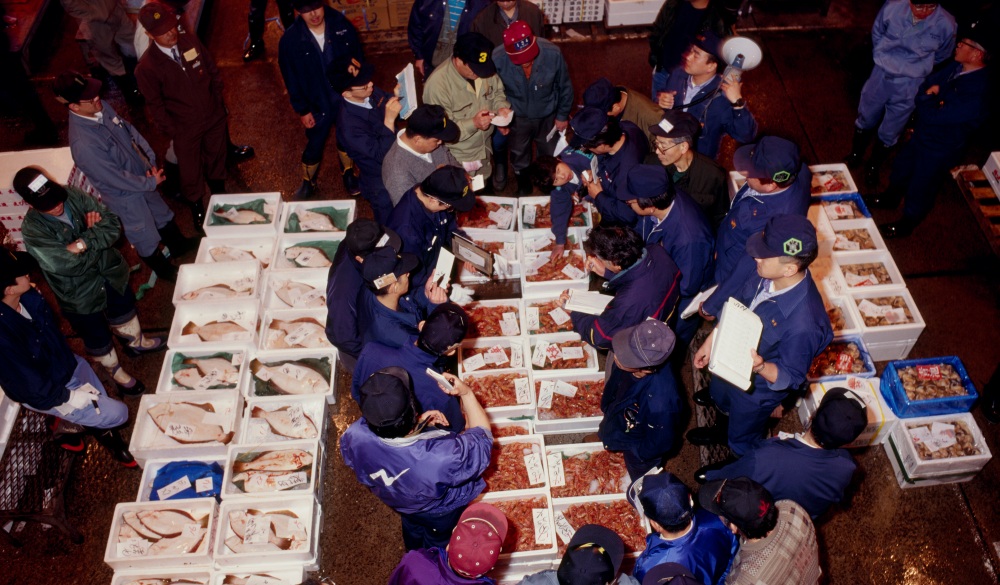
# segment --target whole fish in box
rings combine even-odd
[[[213,215],[234,224],[243,225],[266,223],[270,221],[267,217],[250,209],[241,209],[231,208],[226,211],[221,211],[217,209],[213,211]]]
[[[306,439],[318,437],[318,431],[314,422],[301,409],[287,406],[271,411],[255,406],[251,412],[251,418],[260,418],[265,419],[274,433],[286,437],[296,439]]]
[[[162,537],[172,537],[179,536],[182,532],[185,526],[191,524],[200,524],[192,515],[185,511],[173,509],[166,509],[164,510],[143,510],[135,513],[138,519],[144,527]]]
[[[225,444],[230,442],[234,433],[225,431],[221,425],[203,422],[207,414],[216,412],[211,404],[194,404],[183,402],[161,402],[149,408],[147,412],[157,426],[164,434],[181,443],[188,444],[211,442],[215,441]]]
[[[313,293],[318,289],[306,284],[297,282],[287,281],[275,289],[275,293],[283,302],[292,307],[303,308],[324,307],[326,300],[322,290],[318,292],[321,294]]]
[[[241,261],[250,260],[257,260],[257,257],[251,252],[228,246],[218,246],[210,249],[209,253],[213,260],[217,262]]]
[[[197,550],[206,536],[207,529],[203,527],[199,527],[191,534],[183,534],[170,538],[164,538],[152,544],[149,548],[147,554],[152,555],[174,555],[190,553]]]
[[[138,536],[150,540],[159,540],[161,535],[146,527],[139,519],[135,511],[126,511],[123,515],[124,524],[123,528],[128,527]]]
[[[339,231],[336,226],[328,215],[311,211],[306,209],[303,209],[296,212],[299,220],[299,226],[302,231]]]
[[[288,450],[270,451],[261,453],[251,461],[234,461],[233,469],[236,473],[247,471],[295,471],[311,465],[313,461],[313,455],[307,451],[300,449],[286,449]]]
[[[292,262],[299,267],[307,267],[311,268],[328,267],[332,265],[331,261],[326,255],[324,251],[318,248],[306,246],[293,246],[286,249],[284,253],[286,259]]]
[[[270,322],[267,343],[267,347],[273,349],[280,349],[296,347],[309,348],[318,348],[333,347],[326,335],[324,326],[311,317],[304,317],[293,321],[284,321],[276,318]]]
[[[184,578],[180,579],[162,578],[144,578],[125,583],[122,585],[206,585],[206,581]]]
[[[237,323],[230,321],[212,321],[200,326],[192,322],[187,323],[182,330],[183,335],[197,334],[202,341],[236,341],[247,340],[253,333]]]
[[[283,471],[255,471],[238,473],[233,476],[232,483],[244,493],[259,493],[283,491],[308,484],[310,473],[306,471]]]
[[[220,385],[230,385],[238,383],[239,379],[239,371],[231,362],[222,358],[188,358],[182,363],[195,365],[198,372],[205,377],[214,374]]]
[[[329,389],[329,382],[318,372],[308,367],[294,363],[289,363],[273,366],[268,366],[255,359],[250,366],[252,373],[259,379],[267,382],[268,386],[283,394],[297,395],[308,394],[323,394]]]
[[[184,368],[174,373],[173,376],[174,381],[179,385],[188,388],[195,389],[200,381],[204,378],[199,372],[197,368]]]
[[[233,575],[226,575],[223,581],[223,585],[251,585],[251,578],[258,577],[268,579],[268,583],[272,583],[279,584],[284,582],[279,579],[271,575],[262,573],[243,576]]]

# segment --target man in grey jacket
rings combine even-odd
[[[456,141],[459,136],[459,127],[449,119],[443,106],[425,103],[414,110],[407,121],[407,127],[397,133],[396,141],[390,148],[382,162],[382,177],[383,183],[390,196],[393,207],[400,201],[405,193],[415,185],[419,184],[438,168],[445,165],[462,166],[444,144]]]

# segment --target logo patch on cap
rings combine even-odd
[[[488,54],[485,52],[480,52],[478,62],[480,63],[484,63],[486,62],[488,58]]]
[[[530,45],[532,40],[531,37],[525,37],[514,42],[513,46],[515,50],[519,52],[527,49]]]
[[[777,172],[772,175],[772,180],[775,182],[784,182],[788,180],[792,175],[787,171],[783,170]]]
[[[398,281],[394,273],[389,273],[375,279],[373,282],[376,288],[381,289],[391,285]]]
[[[790,256],[794,256],[798,254],[802,251],[803,247],[801,240],[794,238],[790,238],[784,242],[783,247],[784,253]]]

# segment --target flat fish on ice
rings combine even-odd
[[[215,412],[211,404],[194,404],[183,402],[162,402],[148,409],[147,412],[157,426],[165,434],[178,442],[186,444],[201,443],[216,441],[225,444],[229,443],[233,436],[233,432],[225,432],[221,425],[203,422],[206,414]]]
[[[319,290],[319,294],[312,292],[318,290],[307,284],[297,282],[287,281],[274,290],[277,297],[291,307],[302,308],[322,307],[325,306],[325,295]]]
[[[182,534],[175,537],[162,539],[151,545],[148,550],[148,555],[174,555],[190,553],[198,549],[205,537],[207,531],[205,527],[200,527],[192,534]]]
[[[218,246],[210,249],[209,253],[213,260],[217,262],[239,261],[252,260],[257,260],[256,256],[251,252],[228,246]]]
[[[271,220],[265,216],[250,209],[241,209],[231,208],[226,211],[213,210],[213,215],[235,224],[244,225],[260,223],[267,223]]]
[[[217,284],[204,287],[185,293],[181,298],[185,300],[210,300],[250,296],[250,289],[238,291],[225,284]]]
[[[328,267],[332,265],[331,261],[321,249],[309,246],[291,246],[284,251],[285,258],[293,262],[296,266],[313,268],[322,267]]]
[[[268,366],[255,359],[250,364],[251,371],[258,379],[266,381],[268,386],[281,393],[295,395],[324,393],[329,387],[329,382],[318,372],[311,368],[293,363],[287,363],[276,366]]]
[[[251,418],[261,418],[267,421],[272,430],[276,434],[295,439],[315,438],[318,434],[317,427],[307,414],[302,413],[301,417],[292,417],[291,407],[287,406],[271,411],[254,406],[251,412]]]
[[[185,526],[191,524],[200,524],[195,518],[185,511],[173,509],[164,509],[162,510],[143,510],[136,513],[137,518],[146,528],[162,537],[172,537],[179,536],[182,532]]]
[[[313,318],[303,317],[292,321],[286,321],[278,319],[271,320],[269,327],[271,331],[267,340],[268,348],[277,349],[294,347],[313,348],[323,348],[333,346],[325,334],[325,328]],[[283,334],[274,334],[273,330],[280,330]]]
[[[189,358],[184,360],[183,364],[191,364],[195,365],[198,372],[205,376],[211,375],[215,371],[219,384],[236,384],[239,380],[239,371],[231,362],[222,358]]]
[[[232,469],[238,473],[246,471],[295,471],[311,465],[313,461],[313,454],[301,449],[289,449],[285,450],[271,451],[262,453],[251,461],[235,461]]]
[[[212,321],[200,326],[191,321],[182,328],[182,335],[196,334],[200,337],[202,341],[236,341],[247,340],[253,333],[237,323],[230,321]]]
[[[314,212],[305,208],[296,212],[299,220],[299,226],[302,231],[339,231],[329,216],[323,213]]]

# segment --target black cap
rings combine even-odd
[[[696,578],[690,570],[678,563],[669,562],[652,567],[645,575],[641,585],[661,585],[665,584],[676,585],[706,585]]]
[[[724,58],[721,50],[722,44],[722,39],[711,30],[706,30],[697,35],[692,42],[693,45],[713,56],[718,61],[724,63]]]
[[[362,218],[354,220],[347,228],[344,242],[349,252],[354,256],[365,257],[377,248],[384,246],[389,246],[397,253],[401,251],[402,245],[401,239],[395,231],[381,225],[373,220]]]
[[[420,265],[420,261],[417,256],[407,253],[397,254],[391,247],[385,246],[375,250],[366,257],[362,265],[362,275],[366,282],[374,285],[376,289],[381,289],[394,283],[404,274],[410,273]]]
[[[293,0],[292,4],[295,10],[301,13],[311,12],[324,6],[323,0]]]
[[[447,165],[433,171],[420,185],[420,189],[424,194],[450,205],[458,212],[466,212],[472,209],[475,204],[475,195],[472,191],[467,173],[462,167]]]
[[[789,180],[798,173],[801,163],[799,149],[793,142],[783,138],[772,136],[765,136],[755,144],[745,145],[737,149],[734,154],[733,165],[737,172],[749,178],[768,179],[777,182],[784,182]]]
[[[416,410],[415,401],[412,393],[410,376],[405,369],[395,366],[391,366],[379,370],[372,374],[359,388],[359,405],[363,416],[371,427],[391,427],[400,424],[408,416],[416,416]]]
[[[626,181],[626,189],[618,189],[614,195],[623,202],[638,199],[654,199],[667,193],[671,192],[672,180],[665,167],[659,164],[653,164],[647,165],[643,164],[634,166],[628,173]]]
[[[434,309],[426,319],[418,337],[419,343],[425,350],[436,355],[443,355],[453,346],[463,340],[468,330],[469,318],[467,313],[457,304],[450,302],[446,302]]]
[[[995,48],[995,42],[994,31],[989,29],[985,21],[978,21],[972,23],[959,32],[958,39],[961,40],[965,39],[971,41],[975,44],[977,49],[984,51],[987,55],[991,55]]]
[[[479,33],[471,32],[458,36],[452,54],[468,65],[476,76],[483,79],[491,77],[497,73],[495,65],[492,59],[493,44],[486,37]]]
[[[619,90],[609,79],[602,77],[593,83],[584,91],[583,98],[584,106],[593,107],[609,112],[614,104],[617,103],[619,96]]]
[[[2,292],[7,287],[15,284],[16,278],[30,273],[30,267],[27,262],[23,261],[5,247],[0,246],[0,296]]]
[[[34,167],[25,167],[18,171],[13,180],[13,186],[16,192],[30,205],[38,211],[46,212],[51,210],[67,200],[68,194],[64,187],[48,179],[41,169]]]
[[[701,126],[697,119],[692,114],[680,110],[664,109],[663,119],[657,124],[648,126],[648,129],[652,135],[667,138],[680,138],[689,137],[693,139],[699,133]]]
[[[607,129],[608,118],[607,111],[600,108],[592,107],[584,107],[570,120],[570,125],[574,132],[574,136],[570,146],[576,148],[583,144],[593,140]]]
[[[557,577],[560,583],[571,583],[575,585],[605,585],[614,581],[624,556],[624,544],[620,536],[606,527],[595,524],[587,524],[576,530],[568,545],[557,571]]]
[[[85,77],[74,71],[68,71],[58,75],[53,85],[53,90],[58,101],[65,104],[69,104],[78,103],[82,101],[88,101],[99,96],[102,86],[102,82],[91,77]]]
[[[339,94],[352,88],[366,86],[371,80],[374,73],[374,66],[370,63],[361,61],[349,55],[344,55],[333,61],[328,69],[328,78],[333,89]]]
[[[752,258],[771,258],[784,256],[797,257],[807,257],[815,253],[818,247],[816,232],[815,228],[806,216],[792,214],[783,214],[770,217],[762,231],[751,235],[747,240],[746,251]]]
[[[767,526],[766,520],[769,512],[775,505],[773,497],[769,491],[760,484],[746,477],[707,482],[698,493],[698,501],[702,508],[727,520],[744,533],[757,534],[771,530],[774,526]]]
[[[825,449],[836,449],[848,444],[855,440],[868,425],[867,407],[864,401],[852,391],[845,388],[838,387],[832,389],[825,394],[813,417],[809,431],[819,444]]]
[[[412,133],[423,137],[440,139],[444,142],[453,142],[459,139],[460,133],[458,126],[448,118],[446,111],[442,106],[434,104],[424,104],[415,109],[407,120],[407,129]]]

